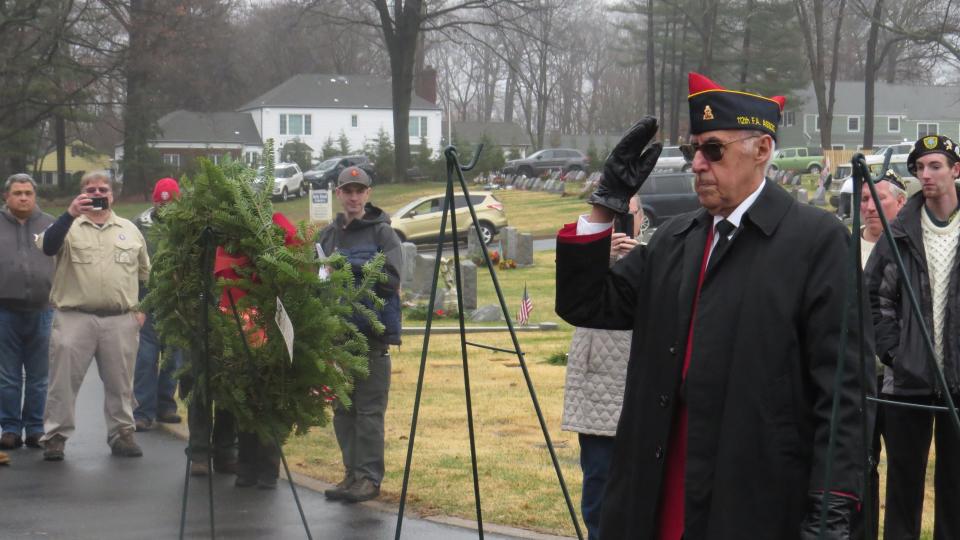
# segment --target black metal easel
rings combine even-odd
[[[483,526],[470,387],[467,346],[499,352],[516,354],[566,503],[578,538],[582,540],[583,536],[536,394],[504,297],[486,247],[480,234],[479,222],[463,174],[474,167],[484,145],[480,145],[470,165],[460,165],[456,148],[449,145],[445,150],[447,183],[433,275],[425,332],[404,472],[395,536],[396,540],[400,539],[417,426],[433,317],[433,310],[439,278],[440,264],[446,232],[448,214],[451,222],[451,237],[453,250],[460,340],[463,369],[474,494],[479,538],[484,539]],[[478,236],[485,265],[488,270],[513,342],[513,350],[505,349],[467,341],[466,336],[463,304],[458,231],[454,206],[454,175],[458,181],[470,213],[474,229]]]

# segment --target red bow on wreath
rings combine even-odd
[[[230,255],[223,246],[217,246],[214,267],[214,277],[237,281],[241,277],[234,268],[247,268],[251,263],[248,257],[241,255]],[[266,335],[263,328],[256,327],[253,321],[257,314],[257,310],[254,306],[239,313],[244,325],[244,330],[248,335],[248,341],[253,346],[262,346],[266,341]],[[297,229],[283,213],[275,212],[272,217],[273,223],[284,230],[284,246],[301,245],[303,241],[297,237]],[[228,313],[230,309],[230,295],[235,303],[248,293],[241,288],[229,286],[224,288],[219,305],[221,312]],[[255,274],[250,279],[256,283],[260,281]]]

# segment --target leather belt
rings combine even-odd
[[[113,309],[107,309],[95,310],[76,307],[71,308],[62,308],[61,311],[74,311],[99,317],[108,317],[121,315],[129,313],[131,310]]]

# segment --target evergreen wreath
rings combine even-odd
[[[334,400],[349,408],[354,377],[368,375],[366,338],[349,319],[360,312],[379,333],[384,328],[364,302],[380,310],[384,302],[373,293],[373,285],[385,279],[382,254],[364,265],[361,282],[356,284],[350,266],[342,256],[335,255],[320,263],[310,232],[301,222],[294,240],[272,221],[272,164],[267,162],[264,188],[258,193],[253,189],[254,171],[237,162],[228,161],[221,167],[201,158],[199,174],[181,181],[181,198],[159,209],[160,218],[149,233],[157,235],[158,248],[153,258],[149,292],[141,305],[153,315],[158,331],[169,345],[181,348],[189,360],[178,376],[196,375],[189,399],[202,399],[207,377],[202,359],[203,343],[207,339],[210,392],[217,406],[233,413],[241,430],[259,433],[262,440],[271,440],[276,433],[284,440],[294,428],[299,435],[313,426],[327,424]],[[239,279],[213,279],[211,266],[203,269],[204,249],[210,249],[207,260],[213,262],[212,247],[202,244],[208,226],[215,243],[232,255],[247,257],[249,264],[233,267]],[[282,336],[274,320],[279,297],[295,330],[292,363]],[[240,333],[224,289],[231,288],[237,311],[244,322],[244,337]],[[207,314],[209,318],[207,335],[201,335],[204,284],[209,282]],[[330,277],[322,280],[317,274],[321,263],[327,266]],[[251,356],[250,360],[241,339],[247,339]],[[265,147],[264,156],[271,156],[272,150]]]

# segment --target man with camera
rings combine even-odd
[[[147,280],[150,266],[145,239],[134,224],[112,212],[113,194],[109,174],[103,170],[84,174],[80,184],[81,192],[71,203],[67,211],[35,241],[47,255],[55,256],[56,263],[50,300],[55,309],[50,342],[50,367],[47,403],[44,419],[44,460],[57,461],[64,459],[65,443],[75,430],[75,402],[80,386],[92,360],[96,359],[105,394],[104,410],[108,431],[108,443],[114,456],[138,457],[143,454],[134,439],[135,422],[133,416],[133,379],[139,332],[146,316],[137,310],[139,290]]]

